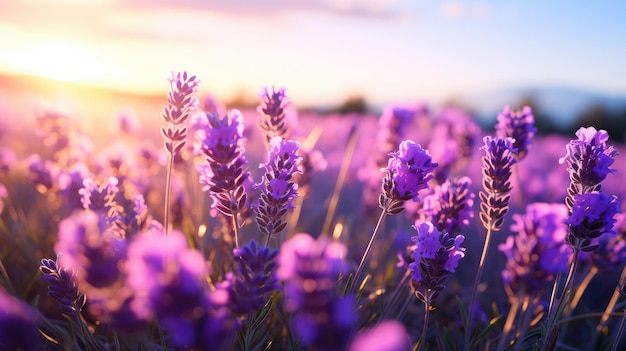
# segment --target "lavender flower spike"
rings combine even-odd
[[[228,288],[229,296],[229,306],[232,311],[237,314],[244,315],[251,312],[260,310],[267,301],[272,292],[280,287],[279,286],[273,272],[277,266],[276,259],[278,253],[278,249],[272,250],[265,246],[259,247],[253,239],[250,243],[234,250],[233,255],[236,261],[237,268],[232,275],[230,284]]]
[[[79,293],[76,281],[76,274],[72,271],[62,267],[59,267],[56,261],[49,259],[42,259],[40,269],[43,274],[43,278],[48,282],[49,286],[48,294],[60,303],[62,312],[71,317],[79,315],[86,301],[84,294]]]
[[[244,185],[249,177],[247,170],[247,161],[244,155],[243,138],[243,115],[237,110],[230,110],[225,117],[221,117],[213,113],[205,115],[209,123],[204,128],[197,131],[196,136],[199,142],[199,150],[204,154],[206,162],[197,166],[200,183],[204,185],[202,189],[208,191],[213,200],[212,207],[233,220],[232,228],[235,234],[235,244],[238,248],[238,240],[237,236],[238,228],[238,214],[245,208],[247,201],[247,196]]]
[[[421,344],[424,346],[427,334],[429,315],[432,302],[445,287],[445,281],[449,273],[454,272],[459,262],[465,255],[465,248],[460,246],[464,240],[464,236],[460,235],[452,238],[447,232],[438,230],[429,222],[424,222],[414,227],[417,231],[417,235],[410,239],[417,245],[412,254],[414,261],[409,266],[411,273],[411,286],[414,288],[416,297],[422,301],[425,305],[424,320],[421,339]]]
[[[298,164],[301,158],[297,155],[300,145],[298,142],[289,140],[286,141],[279,137],[273,137],[270,142],[270,150],[267,155],[267,161],[264,165],[265,170],[265,174],[261,183],[256,185],[262,190],[259,200],[256,219],[259,228],[262,233],[267,236],[268,241],[272,236],[281,232],[287,224],[283,219],[288,209],[293,208],[292,202],[297,195],[298,197],[297,186],[292,179],[293,175],[301,172]]]
[[[169,157],[166,173],[166,179],[164,203],[164,216],[163,225],[167,234],[169,229],[170,207],[170,197],[172,173],[174,164],[174,159],[186,143],[188,128],[185,124],[197,106],[198,102],[195,96],[197,92],[197,87],[200,81],[194,76],[188,76],[187,72],[181,73],[173,73],[169,80],[170,84],[170,90],[168,94],[167,103],[161,115],[167,126],[161,128],[161,132],[165,140],[164,145]]]
[[[552,283],[558,273],[566,273],[568,269],[568,261],[572,250],[564,243],[567,235],[567,227],[564,222],[568,217],[568,209],[564,204],[552,203],[532,203],[527,206],[525,215],[513,215],[514,223],[510,230],[516,234],[507,237],[506,241],[497,247],[507,258],[507,262],[502,274],[505,289],[510,299],[517,299],[520,293],[526,296],[538,296],[548,284]]]
[[[568,189],[568,194],[566,200],[566,204],[571,212],[575,195],[595,191],[600,191],[600,183],[611,173],[615,173],[615,169],[610,168],[614,161],[614,157],[619,153],[613,147],[606,144],[609,138],[608,133],[604,130],[597,131],[594,127],[581,128],[576,132],[577,140],[572,140],[566,145],[567,154],[563,158],[559,159],[559,163],[565,163],[570,176],[571,183]]]
[[[483,140],[485,144],[481,149],[485,151],[486,155],[482,159],[483,166],[482,170],[484,191],[480,191],[480,218],[485,228],[489,230],[499,231],[504,220],[504,217],[508,210],[511,186],[509,180],[512,170],[512,165],[516,162],[513,156],[517,150],[513,146],[515,141],[511,138],[503,138],[486,136]]]
[[[619,202],[616,196],[609,196],[601,192],[593,192],[575,195],[571,216],[565,221],[569,226],[566,242],[573,247],[585,251],[593,251],[599,246],[594,243],[592,245],[592,240],[604,234],[615,234],[613,227],[616,220],[614,216],[620,212]]]
[[[380,195],[379,202],[380,207],[389,214],[396,214],[404,210],[403,203],[408,200],[419,201],[418,194],[419,190],[427,188],[427,182],[433,178],[432,172],[439,165],[433,161],[427,150],[422,149],[420,145],[408,140],[406,140],[401,143],[397,152],[390,153],[391,158],[389,159],[387,168],[384,169],[385,175],[383,182],[383,193]]]
[[[195,96],[197,92],[197,87],[200,82],[195,76],[188,76],[187,72],[182,73],[173,73],[168,80],[170,83],[170,90],[168,94],[167,103],[162,112],[161,117],[168,125],[161,128],[161,132],[165,140],[165,148],[170,155],[176,155],[184,145],[187,133],[187,127],[182,125],[187,121],[197,105],[197,100]]]
[[[257,111],[260,116],[258,126],[263,132],[264,134],[266,144],[269,144],[272,139],[277,136],[283,139],[287,139],[289,135],[289,131],[286,121],[286,115],[285,108],[290,104],[290,100],[285,94],[285,88],[280,88],[277,90],[272,87],[271,92],[268,87],[264,87],[259,95],[263,102],[258,106]]]
[[[532,142],[532,139],[537,131],[534,124],[534,116],[530,107],[526,106],[525,105],[521,111],[511,111],[510,107],[507,105],[497,117],[498,123],[496,126],[496,136],[503,138],[510,137],[514,139],[513,147],[518,150],[514,154],[517,160],[521,160],[525,157]]]
[[[448,274],[454,272],[459,262],[465,255],[465,248],[460,246],[464,240],[464,235],[459,235],[452,237],[446,231],[439,231],[431,222],[423,222],[414,226],[417,232],[417,236],[410,238],[416,245],[416,249],[412,254],[414,261],[408,266],[411,271],[412,285],[415,289],[416,296],[423,302],[431,301],[438,296],[445,286],[444,284]]]
[[[470,219],[474,217],[473,206],[475,194],[470,192],[469,188],[471,184],[471,180],[467,177],[463,177],[455,180],[447,180],[442,184],[435,187],[433,193],[424,198],[422,210],[423,215],[427,221],[431,222],[440,230],[444,230],[449,233],[455,234],[460,230],[461,226],[468,226]]]

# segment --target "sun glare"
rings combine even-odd
[[[92,81],[106,74],[103,64],[98,60],[96,56],[87,49],[77,44],[68,41],[58,40],[47,40],[36,44],[29,48],[14,55],[14,64],[29,73],[38,75],[52,79],[62,81],[85,82]]]

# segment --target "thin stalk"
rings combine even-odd
[[[583,280],[576,290],[576,292],[571,301],[569,307],[571,313],[577,306],[581,299],[584,292],[593,278],[598,272],[598,267],[593,266],[589,269],[588,269]]]
[[[512,299],[511,304],[507,318],[504,325],[502,335],[498,344],[497,350],[505,350],[505,345],[509,339],[510,332],[513,328],[513,325],[520,307],[519,301],[519,297]]]
[[[426,301],[424,302],[425,306],[424,319],[424,324],[422,329],[421,340],[419,351],[423,350],[426,343],[426,340],[428,324],[430,308],[431,297],[431,293],[430,289],[426,291],[425,295]]]
[[[601,331],[605,328],[608,321],[610,315],[613,311],[618,300],[621,295],[620,292],[620,285],[625,281],[626,277],[626,266],[624,266],[617,285],[609,302],[606,307],[598,324],[596,330],[587,346],[586,350],[593,350]]]
[[[354,292],[354,288],[360,285],[359,282],[362,271],[366,263],[374,241],[387,214],[387,208],[384,208],[382,211],[370,240],[363,255],[354,277],[352,288],[352,292]]]
[[[556,299],[556,295],[558,290],[558,288],[562,279],[562,273],[558,273],[556,277],[550,297],[550,299],[548,307],[548,311],[546,319],[546,324],[550,324],[551,322],[554,308],[554,304]]]
[[[523,312],[524,310],[523,317],[521,327],[519,331],[519,335],[516,342],[514,347],[514,351],[518,351],[522,346],[525,335],[527,331],[532,318],[533,313],[534,309],[534,306],[531,301],[529,296],[525,296],[522,308]]]
[[[617,351],[623,330],[626,324],[626,309],[625,309],[619,326],[617,330],[617,333],[613,339],[611,349],[611,351]]]
[[[335,187],[329,203],[328,209],[321,234],[328,234],[331,224],[331,223],[336,211],[341,191],[345,182],[351,160],[357,144],[358,138],[358,131],[355,125],[351,131],[347,147],[343,157],[341,166]]]
[[[7,288],[11,294],[16,294],[16,292],[11,280],[5,267],[3,263],[2,259],[0,259],[0,270],[2,274],[3,279],[6,283],[5,289],[6,288]]]
[[[520,174],[519,169],[519,159],[518,162],[515,162],[512,167],[512,170],[514,174],[514,178],[516,183],[514,187],[516,196],[516,205],[520,208],[522,207],[524,202],[522,190]]]
[[[239,229],[238,212],[234,212],[231,218],[233,229],[235,243],[235,247],[239,249]],[[270,245],[269,244],[269,239],[270,235],[268,235],[268,240],[267,238],[266,246]]]
[[[578,244],[574,248],[574,254],[573,259],[565,284],[562,294],[558,302],[556,310],[555,309],[553,315],[548,321],[547,328],[547,337],[543,339],[544,341],[542,346],[542,350],[547,350],[548,343],[552,342],[557,340],[558,336],[558,329],[556,328],[559,316],[559,313],[566,309],[570,301],[571,295],[570,291],[573,280],[574,274],[577,266],[578,258],[578,251],[579,253]]]
[[[285,236],[289,237],[289,236],[293,234],[296,228],[299,218],[300,218],[302,206],[304,201],[303,201],[306,196],[305,194],[300,194],[294,201],[294,208],[292,213],[288,220],[287,230],[281,233],[281,242],[285,242]],[[321,232],[324,233],[326,232]]]
[[[406,283],[410,276],[410,270],[407,269],[404,275],[400,281],[397,287],[394,291],[389,299],[390,303],[393,304],[396,300],[398,296],[399,292],[404,291],[403,285]],[[383,319],[387,317],[391,312],[393,312],[391,307],[390,307],[383,309]]]
[[[163,225],[165,234],[166,236],[169,232],[169,227],[170,205],[170,196],[171,180],[173,168],[174,155],[170,153],[169,158],[166,174],[165,196],[164,203],[164,221]]]
[[[472,332],[473,322],[474,305],[476,300],[477,295],[478,285],[479,285],[484,267],[485,259],[489,248],[492,231],[491,222],[487,231],[485,242],[481,256],[478,269],[473,288],[470,303],[469,313],[468,317],[467,328],[465,331],[465,344],[464,346],[466,351],[469,350],[470,344],[470,337]]]

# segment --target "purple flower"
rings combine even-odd
[[[437,163],[432,162],[432,159],[427,150],[422,149],[420,145],[408,140],[406,140],[401,143],[398,151],[390,154],[391,158],[389,159],[387,168],[384,169],[385,175],[383,182],[383,193],[380,198],[380,207],[393,214],[401,212],[403,209],[402,203],[408,200],[419,201],[418,194],[419,190],[427,188],[428,181],[433,178],[432,172],[437,167]]]
[[[407,351],[411,349],[410,338],[405,326],[401,322],[393,320],[385,320],[356,336],[350,346],[350,351]]]
[[[497,136],[503,138],[509,137],[514,139],[513,148],[517,150],[514,154],[518,161],[525,157],[532,142],[532,139],[537,131],[534,124],[534,116],[530,107],[526,106],[525,105],[521,111],[512,111],[507,104],[497,117],[498,123],[495,128]]]
[[[183,233],[175,230],[166,236],[158,235],[147,237],[140,237],[134,240],[129,247],[126,268],[128,286],[133,292],[134,298],[130,305],[133,312],[141,318],[148,319],[156,315],[164,329],[169,332],[170,343],[177,347],[196,347],[200,349],[216,347],[217,341],[208,336],[216,336],[220,330],[223,335],[233,328],[224,309],[228,302],[228,291],[222,288],[209,292],[206,282],[208,270],[203,257],[198,251],[190,249]],[[215,329],[207,331],[207,324]],[[215,321],[223,323],[221,328]],[[205,344],[209,339],[209,345]]]
[[[273,86],[270,92],[268,87],[264,87],[258,96],[262,99],[261,105],[256,109],[260,116],[258,126],[264,132],[265,142],[269,144],[273,138],[278,137],[286,140],[289,136],[289,132],[286,120],[286,107],[290,104],[290,100],[285,94],[285,88],[279,88],[277,91]]]
[[[614,227],[618,228],[615,235],[601,235],[598,239],[598,248],[590,253],[589,258],[590,262],[602,272],[607,272],[618,266],[626,260],[626,215],[620,213],[615,215],[616,221]]]
[[[7,294],[5,290],[0,287],[0,349],[13,351],[22,350],[37,350],[40,338],[37,327],[38,317],[37,311],[22,301]]]
[[[274,271],[276,267],[276,257],[278,254],[278,250],[272,250],[265,246],[259,247],[253,239],[249,244],[241,247],[234,250],[233,255],[236,262],[236,269],[232,275],[230,280],[229,293],[229,307],[234,313],[242,315],[252,312],[260,310],[267,301],[271,293],[279,287],[274,276]]]
[[[61,306],[62,311],[67,315],[73,317],[79,315],[85,303],[85,295],[80,293],[76,281],[76,274],[72,271],[58,266],[56,261],[49,259],[42,259],[40,269],[43,274],[43,278],[48,284],[48,294],[56,300]]]
[[[514,214],[514,223],[510,228],[516,234],[507,237],[506,241],[498,246],[499,250],[503,252],[507,258],[506,266],[502,273],[505,288],[509,297],[514,298],[521,292],[529,296],[537,296],[554,280],[557,274],[567,272],[569,259],[571,255],[571,249],[564,243],[567,235],[567,228],[565,221],[568,217],[568,209],[564,204],[534,203],[526,206],[526,213],[522,215]]]
[[[414,261],[408,265],[411,271],[412,285],[416,290],[416,296],[421,300],[426,303],[426,295],[431,293],[431,299],[435,299],[444,287],[445,281],[449,273],[454,272],[459,262],[465,255],[465,248],[460,246],[464,240],[464,236],[460,235],[452,238],[446,231],[440,231],[429,222],[425,222],[418,225],[416,221],[415,229],[418,235],[410,239],[416,244],[416,248],[412,254]]]
[[[59,267],[76,272],[76,279],[82,289],[89,290],[93,288],[97,289],[109,287],[121,281],[122,275],[119,269],[121,262],[126,257],[126,242],[115,235],[103,217],[92,211],[75,211],[71,216],[61,221],[59,225],[58,240],[55,246],[55,250],[59,256]]]
[[[468,226],[470,219],[474,217],[474,212],[472,208],[475,195],[469,191],[471,180],[467,177],[463,177],[452,181],[448,179],[442,184],[435,187],[432,194],[425,197],[423,201],[422,213],[425,221],[432,222],[439,230],[454,234],[458,232],[462,226]]]
[[[360,170],[359,175],[361,179],[365,182],[362,199],[366,207],[366,211],[371,212],[376,209],[378,203],[380,198],[380,184],[383,177],[380,170],[388,164],[389,154],[397,150],[401,141],[405,139],[408,128],[418,114],[422,112],[423,107],[410,107],[390,105],[384,107],[383,112],[378,122],[378,130],[375,143],[372,147],[371,153],[364,168]]]
[[[583,194],[575,194],[570,217],[565,221],[569,226],[569,230],[566,241],[570,246],[586,251],[591,251],[598,247],[597,243],[592,245],[592,240],[606,233],[611,235],[615,234],[613,228],[615,221],[614,216],[620,212],[619,203],[617,196],[609,196],[601,192],[594,191]]]
[[[208,272],[204,260],[198,251],[189,249],[184,235],[175,230],[166,236],[139,237],[132,242],[128,249],[128,259],[126,263],[127,280],[130,287],[135,293],[136,300],[132,306],[135,312],[142,317],[151,316],[154,312],[163,317],[175,316],[195,307],[204,296],[205,287],[203,282]]]
[[[570,177],[571,183],[568,189],[568,195],[566,199],[566,203],[571,212],[575,194],[581,194],[593,191],[600,191],[600,184],[606,177],[609,173],[615,173],[615,169],[610,168],[614,161],[614,157],[619,153],[611,146],[607,146],[609,135],[605,130],[598,131],[592,127],[587,128],[580,128],[576,133],[578,139],[570,141],[566,146],[567,153],[565,157],[558,160],[560,164],[566,163]]]
[[[263,165],[265,172],[261,183],[257,184],[256,187],[261,189],[261,193],[258,204],[256,221],[261,232],[265,235],[269,237],[273,236],[281,232],[287,224],[284,220],[284,216],[287,210],[293,208],[292,202],[298,195],[298,185],[292,180],[294,173],[300,173],[299,164],[300,158],[297,154],[300,147],[299,142],[288,140],[284,140],[279,137],[273,137],[270,142],[270,150],[267,155],[267,162]]]
[[[444,125],[447,126],[449,136],[455,140],[457,145],[456,148],[459,155],[462,159],[469,159],[473,153],[481,134],[481,130],[477,123],[474,121],[473,117],[462,110],[454,108],[444,108],[440,113],[440,125]]]
[[[48,160],[44,161],[39,155],[34,154],[27,158],[28,168],[28,177],[31,182],[34,183],[40,193],[44,193],[50,190],[56,185],[59,173],[60,173],[59,167],[54,163]]]
[[[208,191],[213,199],[212,207],[216,209],[226,216],[232,217],[238,214],[246,205],[247,197],[244,185],[249,176],[247,170],[247,161],[244,155],[244,149],[242,145],[243,133],[243,117],[238,110],[230,110],[227,115],[221,118],[214,114],[207,114],[208,123],[206,128],[199,130],[196,135],[200,143],[199,149],[205,157],[206,163],[200,164],[197,168],[204,191]]]
[[[61,172],[58,177],[59,192],[63,197],[67,207],[73,210],[76,209],[80,209],[84,208],[84,196],[80,195],[80,190],[84,185],[84,180],[91,177],[91,173],[86,165],[82,163],[78,163],[73,165],[68,169]]]
[[[170,89],[168,94],[167,103],[162,112],[161,117],[168,125],[161,128],[161,132],[165,140],[165,148],[170,155],[176,155],[185,144],[187,133],[187,127],[183,126],[197,106],[197,100],[195,96],[197,92],[197,87],[200,82],[195,76],[188,76],[187,72],[182,73],[173,73],[169,79],[170,85]]]
[[[433,136],[428,146],[428,150],[431,152],[433,160],[437,161],[438,166],[434,171],[434,177],[438,184],[442,184],[449,176],[454,166],[460,159],[460,155],[457,141],[449,135],[448,126],[444,124],[438,124],[433,131]]]
[[[331,242],[326,238],[313,239],[309,234],[300,233],[283,243],[278,258],[279,267],[276,273],[278,279],[285,282],[285,301],[287,310],[293,314],[291,320],[292,328],[301,339],[302,345],[321,350],[345,350],[353,325],[356,321],[356,316],[353,309],[354,303],[352,295],[341,297],[337,284],[340,274],[348,272],[348,268],[345,261],[346,249],[343,244]]]
[[[77,191],[81,196],[81,203],[85,209],[90,209],[94,211],[102,211],[106,213],[115,205],[115,197],[119,192],[118,183],[118,179],[110,176],[106,182],[99,186],[93,179],[89,178],[84,179],[82,188]]]
[[[483,138],[484,146],[480,148],[486,152],[482,159],[483,186],[484,190],[479,193],[480,201],[480,218],[485,228],[495,231],[499,231],[504,220],[504,217],[508,210],[510,195],[511,185],[509,181],[512,171],[512,166],[516,162],[512,155],[517,151],[513,146],[514,142],[513,138],[504,138],[487,136]]]

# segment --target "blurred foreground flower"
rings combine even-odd
[[[236,264],[236,269],[232,274],[229,289],[229,307],[234,313],[242,315],[252,312],[260,310],[264,305],[273,291],[279,288],[274,272],[277,266],[276,259],[278,253],[277,249],[272,250],[266,246],[260,246],[253,240],[248,244],[240,247],[234,250],[233,254]]]
[[[37,329],[38,315],[37,311],[20,300],[11,296],[0,286],[0,349],[4,351],[31,350],[36,350],[39,343],[39,334]]]
[[[301,339],[302,344],[306,346],[311,350],[345,350],[351,335],[351,331],[356,320],[353,295],[340,296],[339,287],[337,283],[340,275],[346,273],[348,269],[345,259],[347,251],[343,244],[331,242],[328,238],[322,237],[315,240],[309,234],[300,233],[283,243],[278,259],[279,266],[276,272],[278,279],[285,282],[286,309],[293,314],[291,321],[292,328]]]
[[[407,351],[411,349],[409,333],[408,335],[405,327],[401,322],[393,320],[385,320],[355,337],[354,341],[350,345],[350,351]]]
[[[160,323],[169,333],[170,343],[177,347],[196,347],[203,350],[216,348],[224,339],[218,338],[214,340],[210,336],[227,335],[232,326],[228,321],[226,310],[228,291],[221,289],[210,292],[206,283],[207,269],[203,257],[198,251],[188,248],[185,237],[181,232],[174,230],[167,236],[160,235],[138,238],[129,246],[126,270],[128,283],[134,294],[134,299],[131,303],[131,310],[144,320],[157,316]],[[223,321],[223,325],[215,325],[216,319]],[[214,328],[210,333],[206,333],[205,328]]]

